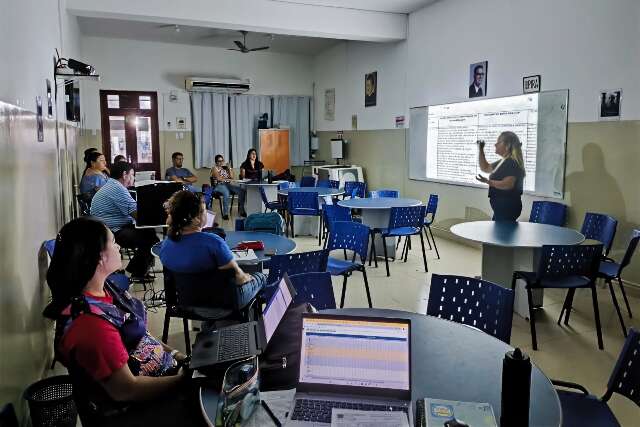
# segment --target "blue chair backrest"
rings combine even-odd
[[[312,176],[302,176],[301,179],[300,183],[300,187],[315,187],[316,185],[316,178]]]
[[[370,230],[368,226],[352,221],[335,221],[329,234],[327,248],[330,251],[336,249],[346,249],[351,250],[360,256],[363,263],[366,261],[369,242]]]
[[[392,207],[391,209],[388,228],[391,229],[405,227],[414,227],[421,228],[424,221],[426,206],[422,205],[421,206],[401,207]]]
[[[249,231],[262,231],[278,235],[282,235],[284,232],[284,221],[281,215],[276,212],[270,212],[268,213],[257,213],[251,214],[244,220],[244,230]]]
[[[529,221],[529,222],[560,226],[564,226],[566,222],[567,210],[567,206],[558,202],[542,201],[533,201]]]
[[[432,274],[426,314],[474,327],[509,344],[511,334],[514,297],[514,291],[484,280],[460,276]]]
[[[278,190],[288,189],[289,188],[293,188],[295,185],[292,186],[292,184],[296,184],[286,181],[282,182],[281,181],[278,185]]]
[[[234,230],[237,231],[244,231],[244,228],[245,218],[236,218],[235,221],[235,225]]]
[[[319,200],[318,192],[308,192],[295,191],[288,193],[287,202],[288,210],[290,214],[299,215],[319,215]]]
[[[318,180],[316,184],[316,187],[321,188],[331,188],[331,184],[329,180]]]
[[[604,254],[608,255],[614,239],[617,227],[617,220],[608,215],[596,213],[587,212],[582,225],[581,232],[587,239],[593,239],[602,242],[604,247]]]
[[[595,279],[599,268],[600,259],[602,252],[603,244],[595,244],[593,245],[544,245],[541,252],[540,259],[537,271],[537,279],[550,278],[562,278],[575,275],[584,276]]]
[[[336,180],[329,180],[330,186],[330,188],[339,189],[340,187],[340,181]]]
[[[426,214],[432,214],[432,215],[431,219],[434,220],[437,209],[439,200],[439,196],[436,194],[430,194],[426,207]]]
[[[325,272],[327,267],[328,250],[321,250],[317,251],[304,252],[281,255],[275,255],[270,258],[269,265],[269,271],[267,283],[273,285],[281,279],[284,273],[287,273],[289,276],[302,273],[315,272]]]
[[[387,189],[383,190],[373,190],[369,192],[369,197],[372,198],[398,198],[399,196],[399,191],[397,190],[390,190]]]
[[[291,282],[297,293],[293,301],[294,304],[309,303],[318,310],[331,309],[336,309],[336,303],[333,290],[330,272],[311,272],[299,274],[289,276]]]
[[[329,232],[332,230],[332,225],[337,221],[352,221],[351,210],[350,208],[345,207],[337,205],[324,205],[323,210],[324,220],[326,225]]]
[[[49,258],[52,258],[54,253],[56,241],[56,239],[52,239],[44,242],[44,244],[43,244],[48,254]]]
[[[108,276],[106,280],[114,287],[121,291],[128,291],[131,283],[129,277],[122,273],[113,273]]]
[[[620,264],[621,265],[621,269],[627,266],[630,262],[637,247],[640,240],[640,230],[636,229],[632,231],[630,240],[622,260]]]
[[[640,406],[640,394],[639,390],[640,384],[640,332],[631,327],[615,366],[609,380],[606,394],[602,397],[606,402],[611,396],[613,392],[618,393],[632,400],[636,405]]]
[[[344,191],[347,196],[364,198],[366,195],[366,185],[364,182],[354,181],[347,181],[344,185]]]
[[[203,192],[204,196],[205,205],[210,209],[211,205],[213,197],[213,187],[211,186],[207,186]]]

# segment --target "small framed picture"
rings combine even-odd
[[[365,74],[365,107],[376,106],[377,102],[377,71]]]
[[[601,90],[599,96],[599,120],[619,120],[621,115],[621,107],[622,89],[612,89],[610,90]]]
[[[523,93],[531,93],[540,92],[541,88],[541,75],[534,75],[532,76],[523,77]]]
[[[488,61],[484,61],[471,64],[469,68],[469,98],[481,97],[486,96],[487,92],[487,79]]]

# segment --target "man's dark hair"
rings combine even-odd
[[[215,156],[214,161],[217,163],[219,159],[223,159],[223,156],[220,154],[219,154]]]
[[[124,173],[128,172],[133,169],[135,169],[133,165],[127,162],[116,162],[110,170],[111,176],[110,174],[111,178],[112,178],[117,180],[122,178],[124,174]]]
[[[474,77],[476,73],[477,74],[479,69],[484,69],[484,65],[480,64],[481,65],[476,65],[474,68]]]
[[[178,156],[182,156],[184,157],[183,153],[179,152],[174,152],[172,155],[172,160],[176,160],[174,159]]]
[[[122,161],[126,161],[126,159],[124,155],[117,155],[114,159],[114,163],[120,162]]]

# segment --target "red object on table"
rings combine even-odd
[[[243,241],[239,243],[238,243],[234,249],[247,250],[247,249],[260,250],[264,250],[265,247],[263,242],[261,241]]]

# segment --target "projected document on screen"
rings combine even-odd
[[[536,162],[538,146],[538,93],[519,96],[431,106],[427,108],[426,179],[463,184],[478,184],[475,178],[481,171],[478,165],[478,152],[477,139],[486,141],[485,152],[488,162],[493,163],[501,158],[495,154],[494,145],[499,134],[508,130],[516,133],[521,141],[526,173],[524,184],[524,191],[534,191],[536,182]]]

